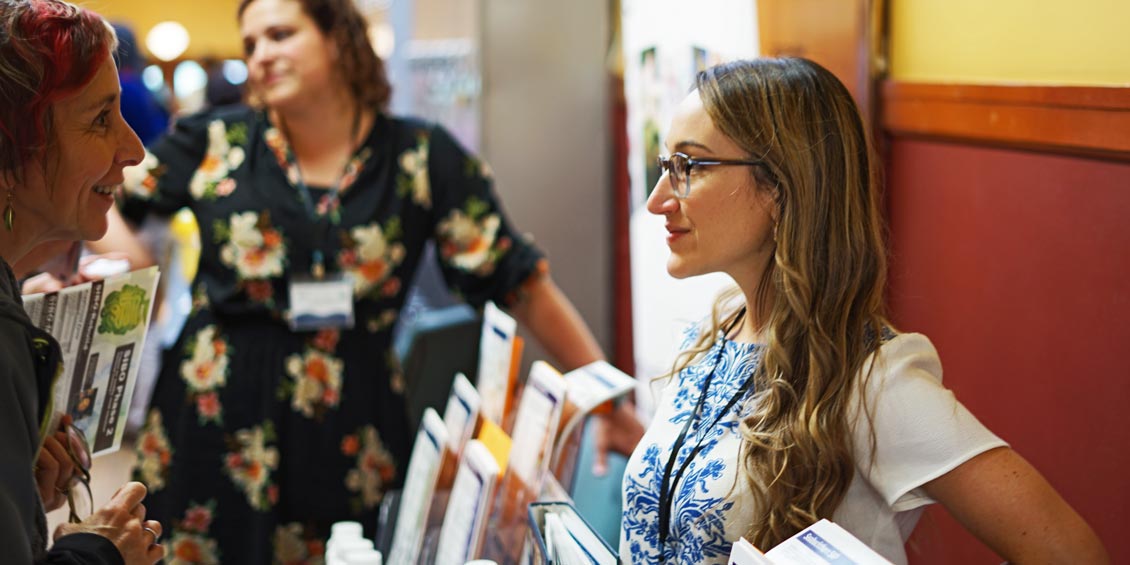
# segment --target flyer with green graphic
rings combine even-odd
[[[63,368],[53,389],[54,412],[49,429],[54,429],[64,414],[71,414],[75,427],[83,431],[95,456],[116,451],[121,443],[147,332],[159,276],[157,266],[143,269],[77,285],[55,292],[23,296],[24,306],[33,323],[56,338],[62,348]]]

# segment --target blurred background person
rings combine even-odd
[[[253,107],[223,107],[179,120],[171,133],[155,143],[127,187],[121,210],[135,224],[150,214],[166,215],[188,206],[201,228],[201,259],[193,290],[194,308],[175,346],[165,359],[146,424],[139,437],[136,477],[150,487],[149,511],[173,524],[169,543],[174,554],[193,552],[205,561],[250,563],[318,561],[332,522],[355,518],[372,534],[382,493],[401,484],[415,430],[408,429],[405,403],[390,338],[427,241],[435,239],[444,279],[464,300],[478,307],[490,299],[510,309],[568,370],[603,356],[590,332],[551,279],[544,256],[509,224],[496,198],[488,166],[462,149],[444,129],[421,121],[390,116],[385,112],[391,88],[366,34],[364,21],[351,0],[246,0],[239,5],[239,23],[248,65]]]

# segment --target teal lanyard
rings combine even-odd
[[[293,151],[289,132],[280,118],[280,126],[286,140],[286,159],[288,168],[294,171],[295,187],[304,206],[314,226],[314,240],[312,244],[313,249],[311,259],[311,275],[316,279],[322,279],[325,274],[325,264],[324,249],[326,245],[329,233],[333,226],[340,222],[340,217],[332,212],[339,204],[341,183],[355,157],[356,151],[351,151],[342,173],[334,184],[329,189],[329,193],[325,198],[327,215],[320,215],[317,211],[310,188],[304,180],[303,175]],[[359,125],[355,119],[354,128],[354,138]]]

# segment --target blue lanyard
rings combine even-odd
[[[322,279],[325,274],[325,263],[323,249],[325,245],[329,231],[335,223],[333,215],[329,218],[318,214],[313,199],[311,191],[304,178],[293,151],[289,132],[284,123],[280,118],[280,126],[286,140],[286,159],[288,169],[293,169],[295,173],[295,181],[294,185],[298,192],[301,201],[314,225],[314,238],[311,262],[311,274],[316,279]],[[333,210],[339,203],[339,197],[341,182],[347,173],[356,153],[356,150],[350,152],[350,157],[337,181],[329,189],[329,194],[326,201],[326,207],[327,211]],[[355,119],[353,136],[355,137],[359,121]]]

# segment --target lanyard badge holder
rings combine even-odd
[[[299,173],[296,187],[315,228],[316,233],[309,275],[293,274],[288,282],[288,291],[290,308],[287,317],[290,328],[295,331],[311,331],[330,328],[347,329],[354,327],[353,277],[347,273],[326,273],[323,249],[330,221],[317,215],[309,189]],[[337,199],[339,184],[331,188],[331,198]],[[291,167],[298,167],[288,152]]]

